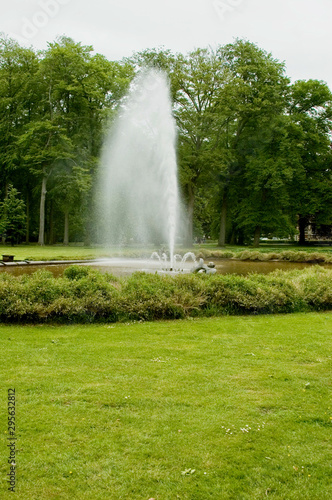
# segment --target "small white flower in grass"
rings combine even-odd
[[[192,469],[188,468],[190,469],[186,469],[180,473],[183,475],[190,475],[195,473],[195,469]]]

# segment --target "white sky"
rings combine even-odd
[[[233,42],[236,37],[245,38],[272,54],[275,58],[286,62],[286,73],[292,80],[313,78],[326,81],[332,90],[332,0],[92,0],[0,0],[1,13],[0,24],[0,31],[14,38],[23,45],[32,46],[38,49],[46,49],[48,41],[54,41],[57,36],[64,34],[86,45],[92,45],[96,51],[104,55],[111,60],[119,60],[135,51],[162,46],[176,52],[186,52],[198,47],[222,45]]]

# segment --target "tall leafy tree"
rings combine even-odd
[[[227,116],[226,126],[223,137],[223,150],[227,152],[227,156],[219,175],[222,198],[221,218],[219,240],[219,245],[224,246],[226,239],[226,233],[227,211],[230,205],[235,205],[243,192],[244,182],[247,179],[251,181],[256,167],[258,176],[263,179],[261,173],[269,151],[266,147],[267,137],[263,138],[261,131],[268,129],[275,123],[277,118],[283,114],[286,104],[285,98],[288,82],[284,74],[284,64],[274,59],[271,55],[260,49],[254,44],[244,40],[237,40],[236,42],[219,48],[218,52],[220,60],[227,69],[231,77],[223,92],[222,97],[219,101],[220,112]],[[258,219],[255,227],[256,239],[260,229],[260,225]],[[256,194],[261,198],[261,193],[259,189]],[[269,182],[269,177],[267,173],[265,182]],[[274,136],[271,130],[270,137]]]
[[[297,214],[300,235],[299,240],[300,245],[306,243],[305,235],[306,227],[313,222],[317,225],[332,223],[332,154],[331,143],[332,121],[332,94],[326,83],[315,80],[301,81],[294,82],[290,89],[289,115],[294,125],[295,141],[300,149],[300,166],[291,188],[292,210]]]
[[[56,168],[58,163],[67,159],[72,158],[73,145],[66,135],[65,130],[55,122],[47,121],[40,121],[31,123],[24,134],[20,137],[18,143],[25,152],[24,157],[27,164],[29,164],[30,171],[41,182],[40,191],[39,222],[39,233],[38,242],[41,246],[45,244],[45,205],[48,186],[48,181]]]
[[[215,165],[219,163],[220,157],[218,149],[222,132],[225,125],[225,116],[220,110],[219,104],[223,89],[228,82],[228,72],[215,52],[208,49],[197,49],[186,56],[178,55],[176,63],[174,79],[175,83],[174,112],[179,131],[179,156],[180,178],[187,202],[188,223],[187,238],[187,243],[191,245],[193,238],[193,222],[196,193],[201,184],[207,184]]]
[[[251,136],[248,142],[248,151],[246,156],[242,191],[237,198],[237,205],[233,210],[235,224],[239,227],[248,238],[254,234],[254,246],[258,246],[262,231],[266,234],[271,233],[278,236],[287,237],[295,231],[295,219],[291,216],[290,203],[290,187],[300,167],[299,148],[293,140],[293,125],[287,116],[279,116],[270,122],[268,126],[257,131],[255,137]]]
[[[39,244],[45,244],[46,192],[50,198],[57,196],[63,200],[64,226],[66,231],[65,242],[69,233],[69,212],[77,207],[77,187],[78,171],[82,174],[82,179],[88,176],[93,177],[97,163],[103,137],[103,130],[110,111],[115,108],[118,101],[124,93],[130,78],[130,67],[108,61],[102,56],[92,54],[93,48],[89,46],[83,46],[66,37],[62,37],[53,43],[50,43],[40,62],[38,73],[40,92],[38,118],[28,124],[23,135],[19,140],[19,145],[23,148],[25,161],[33,175],[40,179],[40,207]],[[64,176],[68,182],[60,182],[59,172],[63,172],[63,165],[66,165]],[[85,185],[91,185],[91,180],[87,184]],[[62,187],[64,193],[60,193]]]
[[[0,39],[0,161],[0,188],[3,198],[7,195],[8,184],[12,182],[15,175],[19,171],[22,178],[22,167],[19,149],[17,147],[17,140],[23,132],[25,125],[31,121],[35,116],[36,104],[38,97],[36,91],[36,76],[38,69],[38,55],[31,49],[21,48],[14,40],[4,37]]]

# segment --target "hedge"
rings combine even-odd
[[[15,277],[5,273],[0,274],[0,321],[10,323],[74,322],[78,323],[173,319],[197,316],[207,316],[231,314],[264,314],[332,310],[332,271],[316,266],[307,269],[286,272],[278,271],[266,275],[252,274],[245,277],[236,275],[215,275],[211,276],[192,274],[166,275],[150,274],[138,272],[127,278],[120,279],[85,266],[72,266],[66,269],[62,277],[54,278],[50,272],[42,270],[32,274]]]

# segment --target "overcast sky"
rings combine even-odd
[[[276,59],[286,62],[286,73],[292,80],[313,78],[326,81],[332,90],[332,0],[1,0],[0,31],[14,38],[23,45],[43,49],[47,48],[47,42],[54,41],[57,36],[64,34],[83,44],[92,45],[96,51],[104,55],[111,60],[119,60],[135,51],[162,46],[176,52],[186,52],[195,48],[222,45],[233,42],[235,38],[245,38],[272,54]]]

